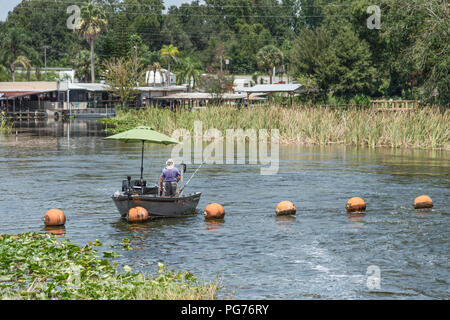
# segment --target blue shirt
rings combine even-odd
[[[173,182],[177,181],[177,177],[181,175],[180,174],[179,170],[175,167],[172,169],[168,169],[164,168],[162,172],[161,178],[163,178],[163,181],[166,182]]]

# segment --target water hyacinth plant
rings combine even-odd
[[[139,125],[145,125],[170,136],[174,130],[181,128],[189,130],[192,136],[195,121],[202,121],[203,130],[215,128],[225,133],[225,129],[279,129],[280,143],[291,143],[317,145],[334,144],[374,147],[410,148],[431,149],[445,149],[450,150],[450,109],[442,110],[430,107],[400,112],[382,112],[376,109],[367,108],[361,109],[357,108],[343,109],[297,105],[288,108],[274,104],[274,105],[245,108],[239,109],[228,106],[209,107],[203,110],[192,112],[187,109],[182,109],[176,112],[165,109],[155,108],[149,108],[137,110],[118,110],[115,118],[101,120],[102,122],[116,127],[109,129],[112,133],[124,131]]]
[[[101,300],[136,299],[140,300],[155,299],[215,299],[217,284],[200,284],[196,278],[189,272],[181,272],[175,273],[168,270],[163,264],[159,263],[159,274],[155,277],[150,277],[140,273],[132,273],[132,268],[128,266],[122,266],[123,272],[120,272],[116,262],[98,258],[93,247],[103,245],[97,240],[82,247],[72,244],[67,240],[59,240],[52,234],[25,233],[17,235],[0,235],[0,299],[18,300],[25,299],[41,300],[54,299],[85,300],[90,299]],[[103,257],[115,257],[118,255],[107,251]]]

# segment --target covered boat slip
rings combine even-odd
[[[94,113],[102,115],[108,115],[108,111],[111,111],[112,107],[115,102],[110,96],[108,87],[103,84],[77,83],[71,83],[60,81],[34,81],[30,82],[0,82],[0,105],[4,111],[13,116],[21,116],[25,114],[42,114],[45,116],[52,116],[56,113],[86,114],[90,115]]]
[[[288,94],[290,98],[290,104],[292,105],[294,96],[303,92],[305,92],[305,87],[301,84],[269,84],[267,85],[256,85],[252,87],[243,88],[239,91],[245,92],[247,96],[247,99],[251,99],[251,95],[256,95],[261,94],[266,95],[269,97],[276,93],[281,93]]]
[[[291,99],[291,104],[293,96],[304,92],[304,86],[300,84],[274,84],[270,85],[257,85],[253,87],[242,88],[236,93],[227,93],[220,95],[215,95],[210,93],[198,92],[186,92],[171,94],[166,96],[158,97],[154,99],[166,102],[171,109],[175,109],[182,106],[197,107],[204,107],[212,101],[215,100],[219,100],[226,104],[232,105],[239,104],[243,104],[245,101],[249,103],[254,102],[263,102],[274,93],[286,93]]]
[[[204,107],[208,104],[213,100],[220,100],[227,104],[232,104],[237,102],[235,101],[242,101],[247,98],[247,94],[240,94],[228,93],[220,95],[215,95],[210,93],[198,92],[182,92],[180,93],[170,94],[166,96],[158,97],[154,98],[162,103],[165,102],[167,106],[172,109],[176,109],[179,107]]]
[[[74,83],[63,81],[32,81],[28,82],[0,82],[0,109],[6,113],[13,116],[22,116],[27,114],[32,115],[39,114],[43,116],[53,116],[56,112],[60,115],[64,114],[73,115],[80,117],[97,117],[110,116],[115,114],[115,107],[120,101],[111,93],[109,85],[101,83]],[[187,91],[184,86],[174,86],[136,87],[138,93],[135,99],[130,103],[130,107],[135,108],[150,106],[156,106],[159,101],[154,98]]]

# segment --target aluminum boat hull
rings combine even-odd
[[[192,215],[196,213],[196,209],[202,193],[196,193],[178,197],[162,197],[155,195],[128,195],[123,193],[119,195],[113,195],[112,198],[122,217],[126,218],[129,209],[138,206],[144,207],[148,212],[150,218],[167,217],[183,217]]]

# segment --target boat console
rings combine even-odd
[[[148,187],[146,181],[144,180],[131,180],[131,176],[127,176],[127,180],[123,180],[122,183],[122,192],[124,192],[128,194],[137,193],[143,195],[158,194],[158,186],[154,186]]]

